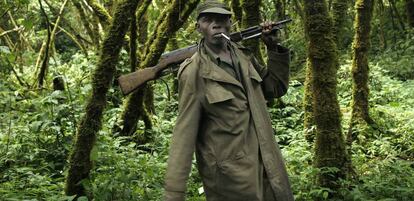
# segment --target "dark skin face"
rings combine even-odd
[[[226,15],[214,13],[205,13],[201,14],[196,24],[197,31],[203,35],[206,44],[211,50],[220,55],[228,53],[226,46],[227,40],[219,34],[224,33],[225,35],[230,36],[230,31],[232,24],[230,17],[230,15]],[[274,22],[268,21],[264,21],[266,22],[261,23],[262,28],[262,39],[265,44],[269,49],[273,49],[278,41],[278,40],[275,34],[271,34],[271,29]]]
[[[230,15],[217,14],[213,13],[207,13],[205,14],[201,14],[196,24],[197,31],[203,35],[205,43],[211,50],[219,54],[223,51],[226,52],[226,46],[227,40],[219,34],[223,33],[229,37],[231,25]]]

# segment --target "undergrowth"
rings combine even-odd
[[[84,111],[83,107],[91,89],[90,74],[97,60],[93,54],[88,60],[83,55],[75,54],[70,62],[65,64],[53,64],[55,76],[64,76],[67,90],[60,92],[47,89],[42,91],[32,91],[23,89],[14,77],[6,77],[0,84],[0,154],[0,200],[71,200],[75,197],[65,197],[63,190],[67,159],[77,124]],[[407,52],[414,52],[410,46],[402,50],[390,50],[381,55],[375,56],[370,65],[370,113],[377,127],[360,127],[361,133],[352,145],[352,161],[358,176],[355,181],[342,181],[344,188],[339,192],[348,200],[410,200],[414,195],[414,108],[414,81],[407,66],[413,66],[414,62],[404,56],[395,57],[389,54],[403,55]],[[93,195],[95,200],[161,200],[163,192],[163,180],[171,135],[177,113],[176,94],[169,97],[163,83],[155,83],[155,93],[157,113],[154,117],[153,142],[145,145],[137,146],[132,138],[113,137],[112,129],[120,116],[119,99],[109,99],[107,108],[105,112],[103,128],[99,133],[96,145],[91,154],[94,166],[89,179],[81,182]],[[312,167],[313,152],[312,147],[303,137],[303,115],[302,104],[303,85],[300,81],[292,80],[288,94],[280,100],[279,104],[269,109],[276,135],[285,159],[296,200],[326,200],[329,190],[316,186],[316,176],[319,170]],[[345,56],[338,74],[338,92],[342,115],[343,132],[347,131],[350,114],[351,87],[350,62]],[[187,200],[195,201],[204,200],[204,195],[200,194],[201,182],[196,169],[193,167],[188,184]],[[120,92],[116,88],[110,90],[109,96],[117,97]],[[26,80],[30,80],[29,73],[19,75]],[[403,71],[395,70],[396,65]],[[142,121],[138,127],[143,128]]]

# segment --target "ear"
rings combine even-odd
[[[197,32],[201,33],[200,25],[197,21],[195,25]]]

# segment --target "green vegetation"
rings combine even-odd
[[[61,26],[73,34],[78,41],[87,47],[87,54],[69,37],[59,29],[51,49],[48,72],[45,76],[44,89],[34,88],[36,81],[36,61],[43,41],[47,38],[46,23],[37,1],[20,0],[16,1],[5,0],[0,3],[0,14],[5,13],[0,21],[0,99],[0,201],[31,200],[74,200],[76,196],[65,196],[65,180],[69,171],[69,158],[81,120],[87,112],[85,108],[92,95],[94,73],[100,62],[99,52],[103,48],[86,41],[92,41],[90,31],[100,33],[93,40],[103,39],[110,27],[108,20],[116,20],[115,9],[103,3],[113,1],[85,1],[107,6],[104,16],[87,17],[89,22],[102,23],[99,29],[86,30],[78,17],[78,8],[69,3],[62,16]],[[357,125],[358,133],[351,146],[352,163],[354,170],[353,178],[340,180],[340,187],[336,192],[346,200],[365,201],[369,200],[410,201],[414,196],[414,61],[414,30],[404,21],[405,29],[401,31],[399,20],[395,14],[393,19],[388,14],[389,5],[385,3],[383,15],[379,15],[382,6],[377,3],[374,7],[371,34],[371,49],[369,53],[369,114],[375,125]],[[79,184],[96,200],[135,200],[142,201],[161,200],[163,192],[163,181],[171,136],[177,114],[178,103],[172,90],[169,98],[166,86],[163,82],[158,81],[153,83],[155,115],[151,116],[152,130],[145,130],[145,123],[140,120],[133,136],[117,136],[113,128],[120,124],[122,117],[122,103],[126,98],[121,97],[119,89],[111,83],[106,94],[106,109],[102,110],[102,128],[96,132],[96,141],[89,156],[92,163],[88,178],[81,180]],[[284,43],[293,50],[292,73],[288,94],[281,98],[281,103],[269,108],[274,128],[286,162],[295,197],[297,201],[318,200],[329,200],[329,193],[333,190],[318,185],[318,174],[335,174],[338,170],[333,168],[319,169],[314,167],[314,145],[305,135],[303,122],[305,117],[303,105],[305,85],[306,46],[303,25],[300,15],[300,1],[293,1],[285,7],[295,20],[282,35],[285,39]],[[349,16],[343,23],[346,28],[341,37],[343,50],[339,51],[339,66],[337,74],[337,95],[340,108],[342,130],[347,131],[350,125],[352,105],[352,66],[351,43],[353,35],[353,17],[356,11],[353,5],[349,5]],[[198,36],[193,28],[194,14],[174,36],[179,47],[184,47],[197,41]],[[158,0],[154,0],[147,10],[149,38],[156,28],[155,23],[168,3]],[[191,201],[206,200],[199,193],[201,182],[195,166],[189,179],[187,199]],[[120,52],[114,75],[126,73],[131,69],[127,43]],[[42,0],[51,22],[55,22],[62,2],[50,0],[50,7]],[[263,16],[272,17],[275,9],[271,0],[262,0],[261,8]],[[52,80],[57,77],[63,78],[65,90],[53,90]],[[398,12],[403,16],[405,11],[404,1],[393,1]],[[15,28],[10,19],[9,11],[18,27],[23,26],[24,30],[1,34]],[[153,138],[142,145],[139,138],[145,131]],[[87,16],[99,10],[88,10],[84,1],[79,1]],[[173,82],[172,75],[163,78],[172,88]],[[138,50],[144,45],[138,41]],[[76,200],[89,200],[85,196]],[[95,9],[104,7],[90,7]]]

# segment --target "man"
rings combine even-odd
[[[263,39],[268,49],[268,68],[262,67],[247,49],[226,39],[222,34],[229,36],[231,25],[231,13],[225,5],[216,1],[208,1],[199,5],[196,27],[203,37],[199,44],[198,50],[192,57],[181,64],[178,74],[179,82],[179,113],[174,131],[169,154],[168,165],[165,181],[165,200],[172,201],[181,201],[185,199],[186,183],[191,169],[192,157],[195,150],[198,169],[203,182],[204,191],[208,201],[289,201],[293,199],[287,174],[280,151],[274,137],[270,119],[266,106],[266,100],[284,95],[287,91],[289,70],[289,53],[287,49],[280,46],[274,36],[270,34],[271,22],[263,23]]]

